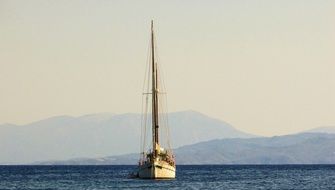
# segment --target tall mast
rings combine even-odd
[[[158,121],[158,94],[157,96],[158,91],[157,72],[157,68],[155,60],[155,53],[154,38],[153,23],[153,19],[151,22],[151,47],[152,53],[151,51],[152,59],[152,123],[153,141],[153,145],[154,157],[157,157],[157,144],[159,143],[158,134],[158,130],[159,126]]]

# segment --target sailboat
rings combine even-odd
[[[145,118],[149,118],[149,122],[144,122],[144,130],[147,125],[151,128],[149,135],[152,141],[151,149],[149,145],[149,150],[141,152],[141,157],[139,161],[138,171],[137,176],[144,179],[173,179],[176,175],[176,171],[175,158],[173,153],[171,147],[166,148],[161,147],[160,136],[160,131],[159,131],[162,127],[162,106],[159,94],[164,94],[159,90],[160,86],[160,80],[159,72],[156,55],[155,39],[153,25],[153,21],[151,21],[151,30],[150,57],[148,73],[148,89],[145,94],[147,103],[148,106],[148,99],[151,98],[151,114],[143,114]],[[149,110],[147,105],[145,110]],[[145,148],[144,144],[142,148]],[[146,119],[143,120],[147,121]]]

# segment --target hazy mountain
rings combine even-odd
[[[335,134],[335,126],[325,126],[316,128],[306,131],[306,132],[319,133],[326,133]]]
[[[140,135],[141,115],[132,113],[116,115],[117,114],[102,113],[104,114],[95,114],[78,117],[64,116],[59,116],[50,118],[25,125],[20,126],[8,124],[0,125],[0,163],[30,163],[35,161],[52,160],[58,160],[82,157],[102,157],[108,155],[117,155],[129,153],[138,152],[140,147]],[[173,147],[179,147],[181,146],[214,139],[229,138],[237,137],[242,138],[255,137],[253,135],[242,132],[234,128],[229,124],[194,111],[175,112],[169,115],[169,123]]]
[[[322,164],[335,163],[335,135],[311,133],[306,133],[304,134],[290,135],[267,138],[239,139],[229,139],[215,140],[188,146],[180,147],[182,148],[176,150],[180,163],[185,164],[185,163],[198,164]],[[192,154],[194,156],[187,156]]]
[[[177,164],[335,164],[335,135],[327,134],[305,133],[302,134],[279,136],[268,138],[260,138],[242,139],[238,138],[234,139],[228,139],[214,140],[181,147],[175,150]],[[126,155],[105,157],[96,159],[75,159],[64,161],[60,161],[37,163],[38,164],[136,164],[140,155],[136,154],[128,154]]]

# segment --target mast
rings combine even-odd
[[[158,130],[159,126],[158,121],[158,94],[157,96],[158,91],[157,72],[157,68],[155,60],[155,53],[154,38],[153,23],[153,19],[151,22],[151,47],[152,53],[151,51],[152,59],[152,130],[153,136],[152,141],[153,139],[153,145],[154,157],[155,159],[158,155],[157,148],[157,146],[159,142],[158,135]]]

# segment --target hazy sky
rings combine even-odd
[[[160,62],[163,66],[166,86],[168,91],[168,111],[195,110],[230,123],[238,129],[260,135],[277,135],[295,132],[321,126],[335,125],[335,0],[210,0],[176,0],[162,1],[92,0],[88,1],[56,0],[23,1],[13,0],[0,0],[0,123],[8,123],[23,124],[57,115],[78,115],[102,112],[122,113],[129,112],[141,112],[141,93],[149,42],[150,20],[154,18],[156,27]]]

